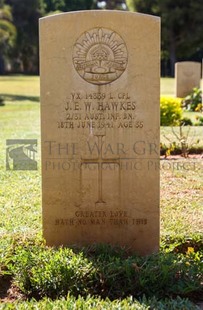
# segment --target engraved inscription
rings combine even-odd
[[[112,82],[119,78],[126,68],[127,64],[127,49],[125,44],[122,38],[116,32],[109,29],[103,28],[94,28],[82,34],[78,39],[74,47],[73,54],[73,62],[76,70],[83,79],[90,83],[99,85],[103,84],[107,84]]]
[[[187,78],[193,78],[195,73],[195,72],[191,70],[189,70],[185,71],[187,70],[183,71],[183,75]]]
[[[132,96],[130,93],[126,92],[102,93],[104,92],[79,92],[73,91],[64,98],[64,117],[61,116],[57,123],[57,128],[60,129],[71,129],[71,130],[80,128],[84,129],[86,128],[91,131],[95,129],[114,128],[125,128],[123,129],[132,128],[140,129],[144,128],[144,124],[143,117],[140,112],[140,107],[137,102],[136,97]]]
[[[136,226],[147,226],[148,224],[148,219],[146,218],[134,218],[127,214],[127,211],[123,211],[119,210],[120,211],[76,211],[72,218],[56,218],[55,221],[55,225],[60,226],[75,226],[75,227],[94,224],[92,225],[102,225],[119,226],[123,225]]]

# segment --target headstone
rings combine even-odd
[[[201,73],[201,63],[189,61],[184,61],[186,62],[177,62],[175,65],[175,70],[176,90],[176,97],[178,97],[183,98],[191,93],[192,89],[196,87],[200,87]]]
[[[43,233],[48,245],[87,245],[97,243],[104,243],[123,246],[144,255],[157,251],[159,247],[159,112],[160,77],[159,75],[160,21],[158,17],[135,13],[112,11],[85,11],[81,12],[66,13],[40,19],[41,109],[42,151],[42,177]]]

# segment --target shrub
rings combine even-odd
[[[202,107],[201,103],[202,101],[202,92],[200,88],[193,88],[192,92],[187,96],[183,99],[183,105],[187,110],[192,111],[201,111]]]
[[[199,121],[194,125],[199,126],[203,126],[203,117],[202,116],[198,116],[195,118]]]
[[[15,284],[27,295],[37,298],[46,296],[54,298],[59,297],[64,297],[70,294],[76,297],[81,296],[86,297],[89,295],[103,298],[107,297],[112,300],[132,296],[138,298],[144,295],[148,298],[157,297],[158,299],[175,296],[188,297],[192,294],[200,294],[202,281],[202,254],[199,252],[195,252],[195,247],[191,247],[189,243],[185,254],[160,251],[160,253],[144,257],[134,255],[130,256],[121,251],[116,251],[109,254],[104,247],[99,249],[95,249],[95,254],[85,252],[74,253],[71,249],[63,248],[58,249],[28,246],[26,249],[21,246],[16,249],[15,258],[11,267]]]
[[[150,299],[146,299],[145,295],[142,299],[143,304],[147,306],[148,304],[149,306],[150,307],[146,309],[151,310],[193,310],[199,310],[199,307],[194,304],[187,299],[184,299],[178,296],[176,299],[167,298],[163,300],[160,300],[155,297],[153,297]]]
[[[200,112],[203,111],[203,108],[202,103],[199,103],[196,108],[195,110],[196,112]]]
[[[95,270],[91,262],[84,258],[82,253],[74,254],[72,250],[68,248],[60,248],[58,249],[30,247],[26,249],[19,247],[17,250],[14,264],[11,268],[15,276],[14,276],[16,285],[27,295],[38,296],[42,297],[46,296],[54,298],[67,295],[69,293],[77,297],[78,295],[85,296],[94,292],[95,285],[94,284]]]
[[[160,104],[161,121],[161,125],[164,126],[180,125],[179,124],[182,116],[182,112],[181,103],[182,99],[181,98],[165,97],[161,97]]]
[[[191,119],[186,117],[182,118],[180,121],[180,125],[183,126],[192,126],[193,124]]]

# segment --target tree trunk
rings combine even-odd
[[[172,31],[170,34],[169,54],[170,56],[170,62],[171,76],[174,77],[175,68],[175,64],[177,60],[176,57],[176,45],[174,35]]]
[[[125,4],[125,0],[121,1],[123,0],[106,0],[106,7],[104,8],[111,10],[113,10],[121,8],[121,5],[124,4]]]
[[[4,59],[1,53],[0,54],[0,75],[5,74],[5,64]]]

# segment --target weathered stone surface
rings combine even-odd
[[[200,87],[201,71],[201,63],[189,61],[184,61],[186,62],[177,62],[175,65],[175,70],[176,90],[176,97],[178,97],[182,98],[186,96],[191,92],[193,88],[198,87]]]
[[[48,245],[69,245],[74,244],[83,245],[95,243],[107,243],[124,246],[141,254],[147,254],[158,250],[159,246],[159,89],[160,79],[159,75],[160,23],[159,18],[136,13],[112,11],[88,11],[82,12],[67,13],[40,19],[41,104],[42,156],[43,232]]]

